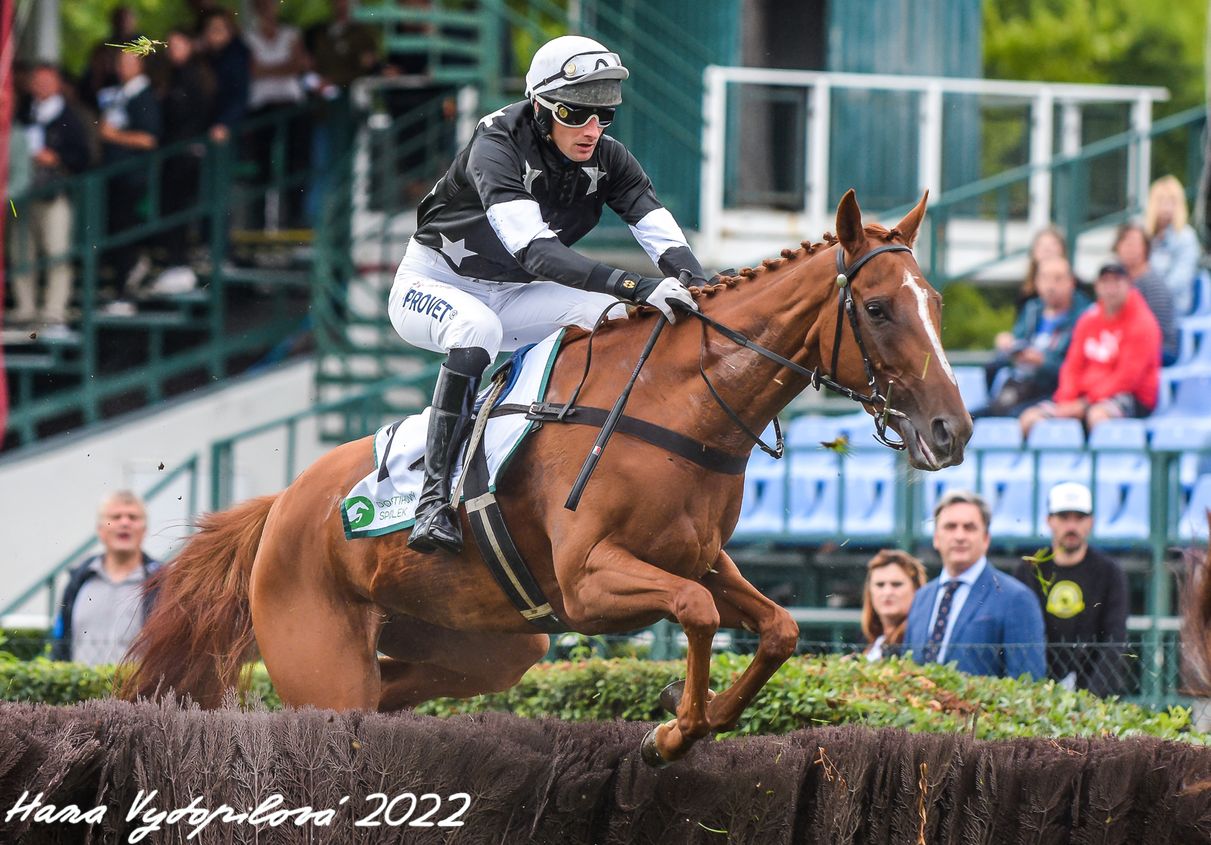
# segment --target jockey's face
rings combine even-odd
[[[570,127],[562,125],[556,120],[551,121],[551,139],[558,149],[569,159],[576,162],[582,162],[590,159],[604,130],[599,124],[596,117],[592,117],[583,127]]]

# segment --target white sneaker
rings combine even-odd
[[[120,299],[109,303],[101,308],[100,312],[107,315],[125,317],[133,316],[137,313],[137,309],[132,301]]]
[[[169,295],[186,293],[195,289],[198,283],[197,275],[191,267],[183,265],[169,268],[160,273],[150,287],[151,294]]]

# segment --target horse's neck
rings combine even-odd
[[[817,320],[823,307],[830,302],[831,286],[818,268],[820,262],[814,260],[807,265],[784,266],[739,283],[737,288],[721,292],[702,301],[704,312],[722,324],[734,329],[755,342],[807,369],[818,367]],[[722,397],[754,431],[760,431],[808,385],[808,378],[792,372],[754,351],[745,348],[709,329],[710,351],[706,372]],[[717,423],[724,442],[738,436],[737,444],[747,445],[747,438],[738,433],[734,423],[724,415]]]

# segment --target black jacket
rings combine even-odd
[[[59,166],[49,168],[35,164],[32,183],[37,187],[68,176],[80,173],[88,168],[91,162],[91,154],[88,134],[82,121],[71,105],[67,102],[57,117],[43,126],[45,147],[55,152],[60,160]],[[27,126],[35,125],[31,101],[20,117],[20,122]]]
[[[603,134],[589,161],[571,162],[536,125],[530,103],[522,100],[482,118],[472,138],[418,209],[417,241],[440,252],[454,271],[467,278],[523,283],[542,278],[578,288],[635,298],[619,288],[620,271],[587,258],[569,248],[596,227],[607,204],[624,220],[664,275],[676,277],[682,269],[698,280],[705,276],[675,221],[657,199],[647,174],[623,144]]]
[[[91,567],[102,555],[96,555],[89,558],[70,572],[69,579],[60,602],[59,612],[52,631],[52,659],[66,661],[72,659],[72,627],[75,601],[82,586],[99,574]],[[145,578],[149,577],[159,569],[161,564],[143,553],[142,560]],[[156,595],[155,591],[146,591],[143,596],[142,605],[143,619],[146,620],[155,601]]]

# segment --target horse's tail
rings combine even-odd
[[[118,694],[131,701],[139,697],[160,697],[173,690],[179,695],[188,695],[203,707],[218,707],[226,689],[240,685],[242,667],[256,655],[249,600],[250,575],[261,535],[276,494],[251,500],[230,509],[200,518],[199,529],[173,561],[152,575],[146,590],[156,593],[152,611],[126,656],[138,664],[122,684]]]

